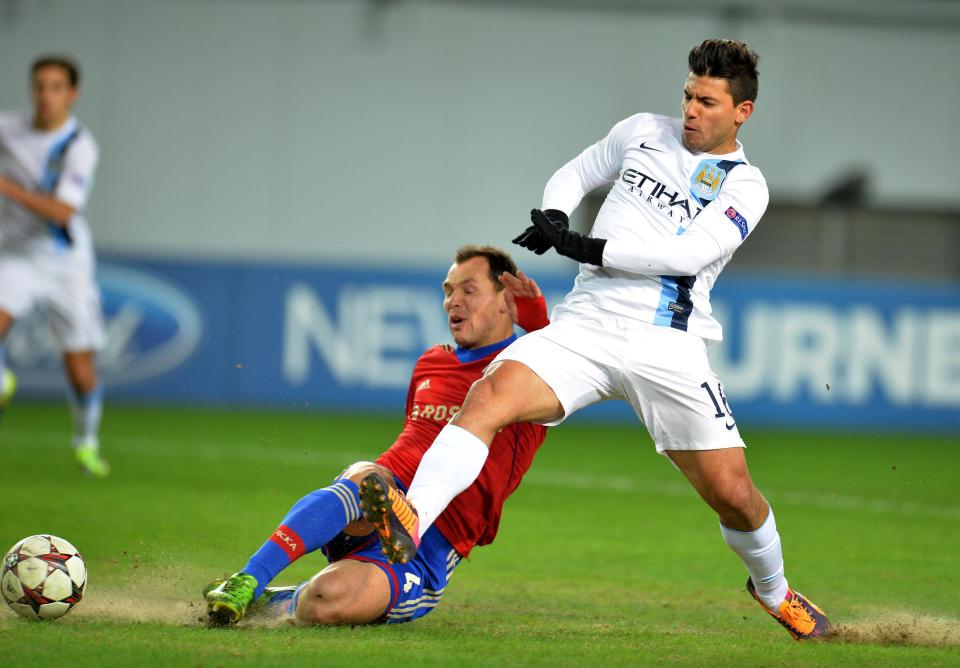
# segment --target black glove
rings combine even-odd
[[[538,255],[542,255],[553,246],[537,229],[535,225],[530,225],[518,236],[511,242],[532,251]],[[559,229],[566,230],[569,226],[569,221],[567,215],[560,210],[548,209],[543,212],[550,224]]]
[[[534,208],[531,212],[531,219],[538,234],[544,238],[560,254],[582,263],[602,266],[603,251],[606,243],[606,239],[591,238],[565,228],[559,229],[553,225],[551,221],[544,212]]]

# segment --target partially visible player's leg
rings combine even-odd
[[[405,498],[386,481],[372,476],[364,482],[364,516],[377,527],[385,553],[396,563],[405,563],[415,554],[420,539],[452,499],[476,480],[487,458],[489,446],[498,429],[516,422],[557,420],[563,418],[563,408],[551,388],[528,367],[517,361],[494,361],[483,377],[473,384],[464,401],[462,409],[440,432],[423,457]]]
[[[309,624],[361,624],[374,622],[401,623],[412,621],[429,613],[438,605],[453,572],[461,558],[441,533],[434,526],[424,534],[421,549],[408,564],[390,564],[380,552],[378,545],[374,542],[351,552],[319,574],[299,592],[295,605],[297,622]]]
[[[86,472],[97,477],[105,477],[109,472],[109,464],[100,456],[99,443],[99,428],[102,415],[103,397],[102,389],[97,385],[95,366],[95,353],[91,350],[65,352],[63,356],[65,368],[69,382],[68,401],[73,421],[73,445],[76,458]]]
[[[557,424],[578,408],[614,395],[606,367],[593,361],[585,351],[575,352],[575,344],[594,339],[598,331],[584,329],[576,320],[562,323],[556,323],[520,338],[502,352],[487,369],[483,377],[473,384],[464,401],[462,409],[441,431],[423,457],[406,497],[418,516],[418,530],[421,538],[449,502],[477,478],[486,460],[489,446],[498,430],[507,425],[519,422]],[[396,552],[392,544],[392,536],[378,528],[383,546],[388,555]],[[390,510],[391,518],[403,519],[395,507]],[[399,561],[408,558],[409,550],[403,549]]]
[[[14,320],[13,316],[0,308],[0,417],[2,417],[4,411],[15,393],[16,387],[16,377],[11,370],[7,367],[6,360],[5,340],[7,334],[12,327]]]
[[[564,418],[564,408],[553,389],[527,363],[511,358],[498,358],[488,368],[484,375],[472,385],[464,400],[462,408],[441,431],[423,458],[407,495],[420,514],[420,531],[421,537],[450,501],[474,481],[482,468],[490,445],[498,430],[507,425],[520,422],[556,422]],[[522,343],[526,349],[532,349],[530,340],[536,334],[529,334],[516,342],[501,355]]]
[[[328,625],[364,624],[376,621],[382,617],[391,600],[391,587],[386,572],[374,564],[350,559],[346,559],[332,564],[315,576],[298,592],[293,607],[297,623]]]
[[[718,515],[722,534],[727,544],[740,557],[757,589],[757,596],[771,608],[776,608],[784,599],[789,587],[784,576],[784,567],[780,539],[772,511],[753,483],[748,472],[742,448],[697,451],[666,451],[670,458],[687,478],[698,493]]]
[[[42,289],[44,282],[30,263],[23,258],[0,253],[0,417],[9,404],[16,389],[16,377],[7,365],[5,341],[16,320],[29,312],[36,300],[38,291]]]
[[[101,478],[109,473],[109,466],[100,454],[99,430],[103,407],[103,388],[99,385],[95,365],[96,352],[105,344],[105,333],[99,291],[91,272],[77,268],[64,267],[63,271],[51,277],[43,296],[52,333],[63,353],[64,366],[69,383],[67,400],[73,417],[74,432],[72,440],[76,458],[86,472]]]
[[[723,537],[728,546],[738,555],[748,571],[747,589],[763,609],[776,619],[797,640],[822,637],[829,632],[831,625],[825,613],[802,594],[791,589],[785,577],[781,542],[773,512],[749,477],[742,448],[695,451],[671,451],[667,453],[705,501],[717,512]]]
[[[330,486],[314,491],[300,499],[290,510],[270,537],[250,558],[245,566],[220,586],[207,593],[208,613],[213,623],[233,623],[243,617],[250,604],[259,598],[268,584],[282,571],[299,558],[324,546],[350,525],[355,525],[362,517],[357,481],[372,471],[388,472],[384,467],[368,462],[360,462],[351,466]],[[358,528],[357,533],[368,534],[374,529],[368,525]]]
[[[780,539],[772,510],[751,479],[744,454],[744,445],[719,380],[710,367],[704,344],[699,338],[666,328],[652,328],[637,332],[638,345],[625,373],[631,402],[646,424],[660,452],[668,456],[718,516],[724,540],[743,562],[750,576],[749,587],[755,598],[797,638],[822,636],[830,628],[827,618],[808,601],[790,589],[786,580]]]

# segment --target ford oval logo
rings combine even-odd
[[[199,345],[203,329],[201,315],[191,299],[168,281],[139,270],[106,264],[99,268],[97,277],[101,288],[107,342],[96,358],[106,386],[114,386],[132,383],[157,377],[176,368],[186,361]],[[21,377],[24,387],[46,390],[64,388],[65,381],[59,353],[47,329],[45,320],[40,312],[35,312],[18,322],[11,332],[8,343],[11,365],[23,372]]]

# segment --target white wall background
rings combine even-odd
[[[74,54],[85,68],[79,116],[95,132],[103,155],[89,214],[101,250],[154,255],[317,261],[364,259],[403,265],[446,260],[455,246],[470,240],[506,244],[526,223],[526,211],[539,203],[543,185],[554,169],[607,131],[614,122],[636,111],[677,112],[688,48],[709,35],[745,38],[762,55],[759,109],[741,135],[751,161],[763,168],[775,198],[813,198],[852,166],[870,171],[875,202],[960,206],[956,162],[960,149],[960,35],[955,4],[940,3],[942,22],[905,20],[938,3],[902,3],[903,23],[803,20],[801,0],[766,3],[753,19],[725,18],[704,2],[677,3],[677,11],[638,1],[650,11],[602,3],[608,9],[589,11],[587,2],[444,2],[427,0],[331,1],[315,0],[0,0],[0,108],[27,108],[27,68],[35,55],[52,50]],[[846,0],[847,15],[870,17],[896,3]]]

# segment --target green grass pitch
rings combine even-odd
[[[232,629],[205,629],[199,589],[211,578],[238,570],[300,496],[327,483],[348,463],[375,457],[399,432],[401,417],[333,416],[301,413],[191,410],[107,406],[102,439],[114,473],[102,482],[80,476],[68,448],[68,420],[64,406],[16,402],[0,426],[3,502],[0,514],[2,549],[29,534],[51,532],[73,541],[85,555],[90,575],[86,597],[71,615],[52,623],[30,623],[0,608],[0,662],[4,665],[192,666],[483,665],[903,666],[960,665],[960,443],[955,436],[745,432],[752,474],[778,514],[790,582],[825,608],[840,628],[839,641],[797,644],[751,600],[744,587],[745,571],[722,541],[715,517],[665,459],[656,455],[642,427],[571,424],[552,430],[524,484],[507,504],[498,540],[460,564],[438,609],[413,624],[348,628],[303,628],[251,622]],[[303,558],[277,579],[280,584],[298,583],[326,565],[320,553]]]

